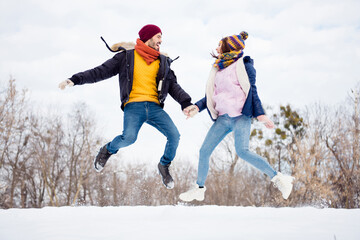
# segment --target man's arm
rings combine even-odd
[[[167,78],[170,82],[169,90],[169,94],[181,105],[182,110],[191,105],[192,105],[191,100],[191,98],[188,93],[185,92],[177,82],[176,76],[172,70],[170,70],[170,71]]]
[[[92,69],[82,72],[75,74],[70,78],[68,79],[71,80],[74,84],[75,85],[80,85],[88,83],[95,83],[109,78],[119,73],[120,68],[120,64],[122,60],[125,53],[126,52],[122,52],[117,54],[112,58],[108,60],[101,65]]]

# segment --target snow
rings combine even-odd
[[[319,209],[311,207],[293,208],[271,208],[243,207],[208,206],[190,206],[179,205],[175,206],[159,206],[155,207],[141,206],[99,207],[47,207],[40,209],[18,209],[0,210],[0,240],[83,240],[102,239],[106,240],[139,239],[145,240],[150,239],[170,239],[175,240],[204,239],[208,240],[215,239],[225,239],[268,240],[272,239],[281,240],[360,240],[360,209]]]

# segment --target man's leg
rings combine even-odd
[[[166,165],[170,163],[174,159],[179,142],[180,134],[177,128],[167,113],[157,104],[153,103],[149,103],[150,108],[149,115],[147,122],[150,125],[154,127],[158,130],[167,138],[167,142],[165,148],[164,153],[160,160],[161,165]]]
[[[170,189],[174,187],[174,183],[172,178],[169,172],[169,167],[176,154],[176,151],[179,143],[180,135],[175,125],[169,116],[158,104],[154,103],[149,103],[149,113],[147,123],[159,130],[163,135],[167,137],[167,142],[165,148],[164,153],[159,162],[158,167],[160,173],[162,177],[163,182],[166,187]]]
[[[146,111],[145,107],[144,102],[133,102],[135,103],[130,103],[125,106],[124,111],[124,116],[123,131],[122,135],[116,136],[112,141],[107,144],[107,149],[111,154],[115,154],[121,148],[128,146],[132,144],[136,141],[138,133],[142,125],[146,120]]]
[[[99,152],[94,161],[94,167],[96,171],[100,172],[104,167],[107,161],[111,155],[116,153],[119,149],[130,145],[136,141],[139,130],[146,119],[146,114],[145,107],[144,103],[130,103],[125,106],[124,113],[123,133],[115,138],[110,142],[105,145],[101,148],[100,148]]]

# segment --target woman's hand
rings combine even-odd
[[[263,123],[267,128],[271,129],[275,127],[275,126],[272,120],[271,120],[265,115],[261,115],[257,117],[258,121]]]
[[[187,107],[183,110],[183,113],[187,116],[186,120],[187,119],[194,116],[199,112],[199,108],[195,105],[191,105]]]

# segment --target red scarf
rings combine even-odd
[[[159,57],[160,53],[160,52],[146,45],[144,42],[139,39],[137,39],[135,47],[135,49],[144,59],[148,65],[149,65]]]

